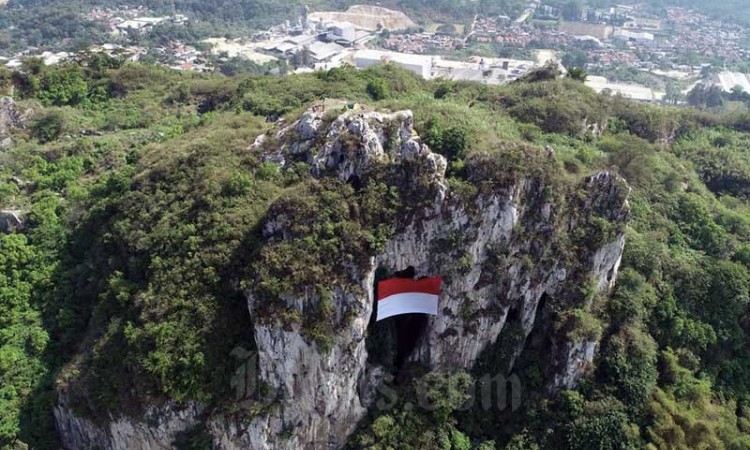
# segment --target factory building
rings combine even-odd
[[[383,51],[369,50],[358,51],[355,56],[355,66],[362,69],[381,63],[391,63],[410,71],[426,79],[431,78],[432,59],[430,56]]]

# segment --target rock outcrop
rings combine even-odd
[[[11,97],[2,97],[0,100],[0,150],[9,148],[12,144],[11,133],[15,130],[26,128],[29,112],[22,112]]]
[[[28,212],[21,210],[0,210],[0,232],[5,233],[11,233],[22,230],[25,226],[25,218]]]
[[[211,414],[205,421],[218,449],[340,449],[370,405],[373,380],[386,369],[369,362],[366,341],[374,304],[373,288],[377,273],[413,270],[416,276],[444,275],[440,314],[430,318],[409,359],[432,369],[471,369],[481,354],[507,332],[519,336],[507,357],[509,365],[523,352],[528,337],[533,331],[552,332],[548,318],[551,305],[585,309],[581,285],[591,285],[597,295],[606,296],[615,281],[624,245],[624,225],[629,218],[627,183],[612,173],[602,172],[566,189],[550,178],[503,168],[503,156],[479,155],[467,163],[468,180],[477,188],[474,195],[461,195],[446,188],[446,160],[423,145],[414,131],[412,112],[382,113],[350,109],[333,118],[311,109],[296,123],[258,138],[250,149],[281,166],[291,161],[307,161],[315,177],[333,176],[357,185],[374,164],[402,165],[416,161],[433,189],[428,205],[399,226],[380,253],[372,256],[365,267],[351,267],[353,284],[335,288],[330,296],[337,332],[328,351],[306,337],[299,324],[281,325],[262,320],[262,302],[253,290],[246,292],[258,354],[258,380],[268,398],[253,404],[254,416],[239,420],[226,415]],[[195,404],[179,409],[170,404],[149,413],[159,418],[155,427],[146,419],[113,418],[109,423],[96,425],[75,417],[63,401],[55,413],[64,444],[70,449],[93,444],[104,449],[168,449],[179,432],[195,424],[203,411]],[[551,337],[548,366],[550,388],[571,387],[590,366],[596,352],[597,341],[570,333]],[[280,299],[287,307],[304,315],[307,306],[319,300],[314,293]],[[283,224],[270,217],[263,229],[265,236],[284,240]],[[554,152],[540,152],[530,164],[554,164]]]

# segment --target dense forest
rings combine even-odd
[[[58,448],[52,413],[56,386],[68,385],[80,414],[102,418],[107,412],[133,413],[165,399],[196,400],[222,411],[233,409],[229,378],[235,363],[228,355],[237,344],[252,348],[252,333],[241,286],[258,282],[269,295],[300,284],[319,281],[320,267],[335,252],[367,253],[387,235],[399,203],[387,187],[355,192],[349,184],[314,180],[304,164],[288,165],[282,170],[246,150],[256,137],[270,127],[267,116],[293,120],[316,99],[340,98],[387,110],[412,109],[418,131],[431,148],[449,158],[450,186],[465,197],[478,195],[466,171],[478,154],[497,154],[511,165],[494,170],[525,170],[548,145],[555,150],[555,163],[533,168],[541,177],[579,177],[605,168],[619,172],[630,183],[632,215],[623,263],[614,295],[586,317],[586,331],[602,339],[595,370],[577,389],[546,396],[537,361],[529,354],[515,366],[529,395],[517,412],[459,411],[473,376],[484,370],[503,370],[502,341],[472,373],[428,374],[402,387],[401,403],[393,410],[369,416],[351,439],[351,448],[490,449],[750,448],[750,364],[748,306],[750,299],[750,133],[748,113],[718,115],[706,110],[650,106],[596,93],[572,78],[560,79],[548,68],[504,87],[423,80],[387,64],[362,71],[346,68],[282,78],[188,74],[96,56],[84,63],[45,67],[29,60],[23,73],[2,72],[0,90],[14,97],[25,121],[7,129],[0,160],[0,209],[21,211],[22,227],[5,226],[0,246],[0,448]],[[290,208],[300,218],[299,231],[310,238],[262,252],[258,227],[270,206]],[[440,407],[428,412],[404,407],[420,383],[429,382]],[[311,337],[323,345],[332,331],[322,322],[305,323]],[[192,448],[207,448],[199,428],[189,442]],[[354,204],[360,205],[363,220],[349,216]],[[582,124],[600,123],[598,131]]]

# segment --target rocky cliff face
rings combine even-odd
[[[528,172],[503,177],[503,157],[477,154],[467,165],[468,179],[477,189],[474,196],[451,191],[445,179],[446,161],[421,143],[413,128],[413,118],[409,110],[390,114],[351,109],[335,116],[311,109],[297,122],[258,138],[250,149],[283,166],[292,161],[306,161],[316,177],[333,176],[358,185],[373,164],[403,165],[416,162],[433,186],[427,205],[399,226],[379,254],[372,255],[365,267],[351,267],[353,284],[334,289],[330,297],[338,330],[328,352],[306,337],[299,324],[283,326],[261,320],[262,302],[253,290],[246,292],[258,351],[258,380],[267,399],[251,403],[255,415],[244,419],[212,414],[205,419],[217,448],[288,449],[341,447],[368,409],[374,381],[385,369],[369,362],[366,341],[374,303],[373,287],[378,273],[392,274],[412,267],[417,276],[443,275],[445,281],[441,296],[440,315],[428,319],[426,327],[408,358],[433,369],[472,368],[480,354],[505,333],[515,333],[517,343],[507,357],[509,365],[521,354],[532,331],[551,333],[549,320],[539,320],[567,308],[586,308],[581,286],[592,286],[595,295],[605,296],[614,284],[624,245],[623,228],[629,217],[628,186],[618,177],[605,171],[564,189],[547,177]],[[77,418],[62,401],[55,413],[64,443],[69,449],[85,447],[155,449],[169,448],[179,433],[196,423],[204,411],[198,405],[168,405],[151,411],[142,419],[113,418],[104,425]],[[547,365],[551,389],[573,386],[594,360],[597,340],[574,333],[560,333],[551,337],[550,359]],[[280,299],[291,309],[303,313],[317,298],[313,293]],[[267,239],[285,239],[284,222],[271,217],[263,228]],[[554,164],[552,152],[532,157],[541,164]]]
[[[65,449],[101,449],[124,450],[152,450],[173,448],[173,443],[180,433],[196,424],[203,410],[203,406],[193,403],[177,405],[173,403],[148,408],[138,420],[125,417],[116,417],[112,416],[97,422],[76,415],[68,404],[67,396],[62,394],[54,411],[58,430]]]

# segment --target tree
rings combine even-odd
[[[588,56],[586,52],[578,49],[571,49],[564,54],[561,61],[565,68],[570,69],[575,67],[580,68],[585,68],[588,63]]]
[[[451,84],[448,82],[442,82],[436,89],[433,95],[435,99],[442,99],[446,97],[451,91]]]
[[[574,80],[582,82],[582,83],[586,81],[588,75],[584,69],[577,67],[573,67],[568,70],[568,77]]]
[[[232,57],[224,60],[219,60],[217,64],[220,72],[227,76],[233,76],[241,74],[247,74],[260,75],[264,74],[268,71],[267,67],[258,64],[246,58],[238,57]]]
[[[50,270],[44,264],[44,254],[32,245],[25,235],[1,235],[0,240],[0,417],[0,448],[26,448],[24,443],[17,441],[21,428],[20,412],[29,396],[44,380],[46,370],[42,358],[50,337],[42,326],[41,316],[35,308],[35,300],[33,296],[48,280]],[[42,422],[43,418],[31,418],[35,421]]]
[[[52,111],[44,114],[35,120],[31,128],[31,134],[42,143],[50,142],[62,135],[65,119],[62,113],[56,111]]]
[[[552,61],[548,61],[544,66],[530,71],[521,77],[517,79],[517,82],[535,82],[553,80],[561,76],[562,74],[556,62]]]
[[[41,78],[41,85],[40,90],[37,96],[42,102],[48,105],[63,106],[67,105],[74,106],[79,104],[86,99],[88,91],[88,84],[84,78],[80,67],[76,64],[69,64],[64,66],[45,71]]]
[[[698,84],[687,94],[687,101],[690,105],[700,109],[715,108],[722,106],[724,102],[723,92],[720,87],[714,85],[710,86],[707,86],[703,84]]]
[[[389,96],[389,90],[387,82],[383,78],[378,78],[368,82],[366,87],[367,93],[371,96],[373,100],[377,101],[385,99]]]
[[[580,21],[583,9],[581,3],[575,0],[571,0],[562,7],[562,15],[564,19],[571,21]]]
[[[424,142],[436,152],[446,157],[450,163],[463,160],[466,156],[470,146],[470,140],[468,131],[463,127],[459,125],[444,127],[441,122],[437,117],[433,117],[428,120],[423,136]]]
[[[701,73],[700,71],[701,77],[702,79],[706,80],[714,74],[716,70],[711,66],[710,65],[706,65],[701,68]]]
[[[675,105],[685,97],[682,93],[672,81],[667,81],[665,89],[665,95],[663,100],[666,104],[670,104]]]
[[[436,31],[439,34],[451,35],[450,36],[456,35],[457,31],[455,25],[451,24],[443,24],[438,27]]]
[[[742,86],[736,85],[731,90],[729,95],[729,99],[733,101],[740,101],[750,103],[750,94],[747,93]]]
[[[31,57],[22,60],[22,71],[31,75],[37,76],[41,74],[44,70],[45,66],[43,61],[41,58]]]
[[[101,78],[105,76],[106,71],[121,68],[124,62],[124,58],[120,56],[112,57],[104,53],[93,53],[87,52],[84,56],[85,63],[89,71],[91,71],[94,78]]]

